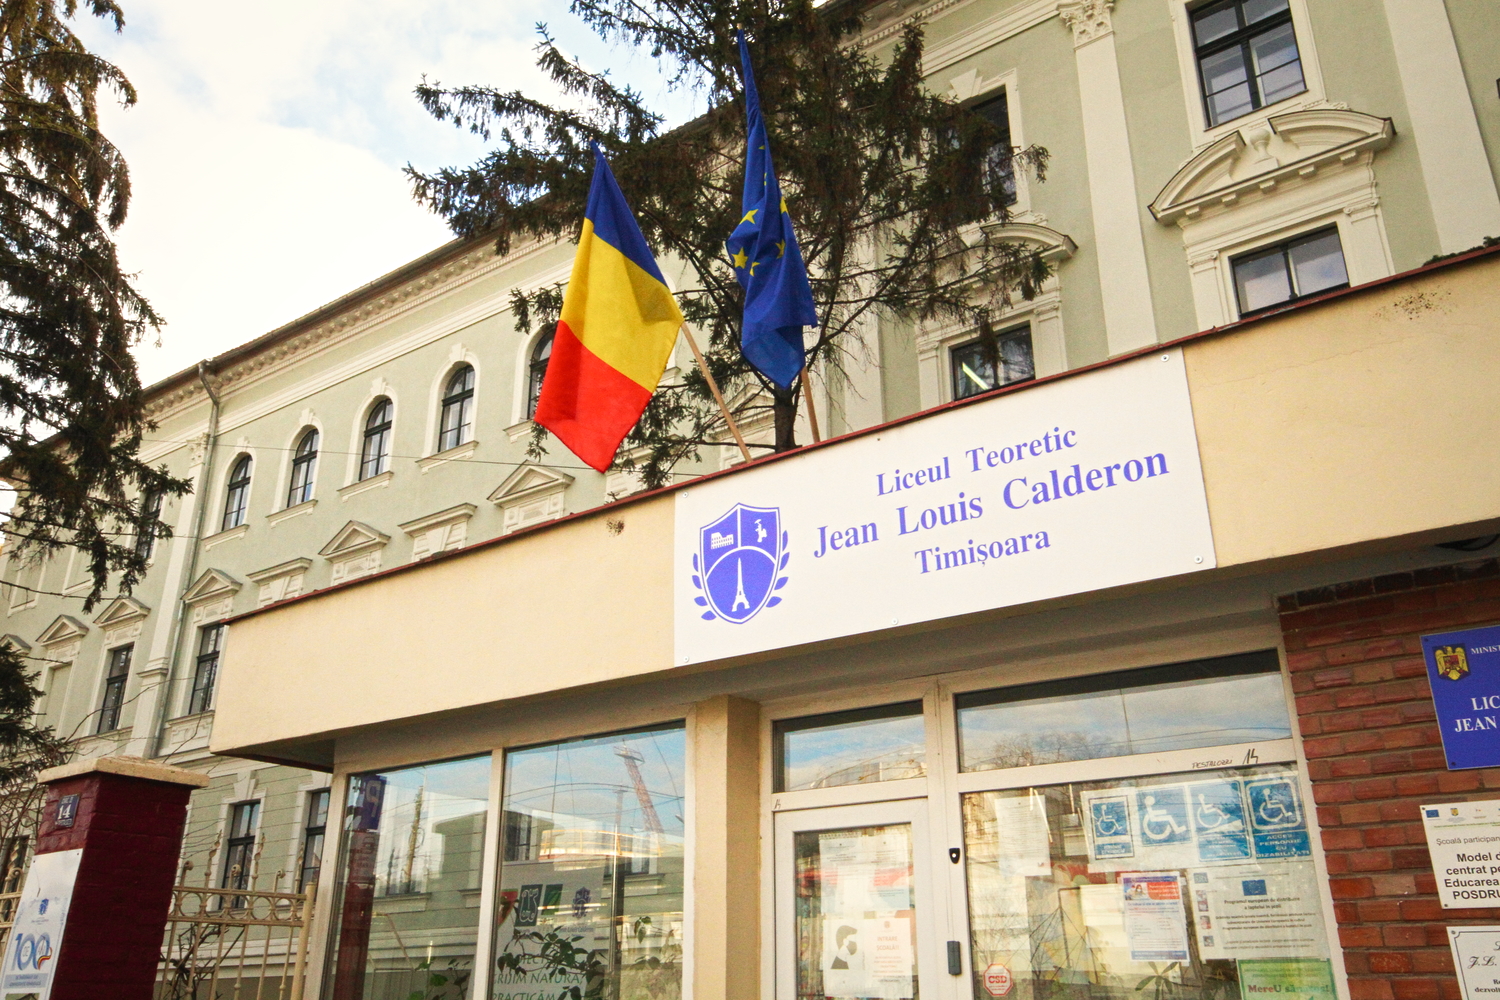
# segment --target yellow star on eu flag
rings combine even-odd
[[[755,215],[760,209],[753,209],[747,211],[744,217],[742,218],[741,223],[747,222],[755,223]]]
[[[776,241],[776,245],[778,248],[778,258],[784,256],[785,250],[785,241]]]
[[[784,195],[781,200],[780,209],[783,214],[787,214],[788,210],[787,203]]]
[[[736,268],[744,268],[748,260],[748,254],[741,248],[730,256]]]

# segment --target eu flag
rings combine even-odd
[[[742,330],[742,352],[751,365],[782,389],[789,389],[804,365],[803,327],[818,325],[817,317],[805,267],[773,166],[746,40],[742,30],[737,36],[742,58],[747,116],[747,154],[742,203],[743,217],[726,243],[736,276],[746,293]]]

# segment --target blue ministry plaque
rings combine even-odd
[[[1421,639],[1429,679],[1449,769],[1465,769],[1500,765],[1500,625],[1425,636]]]

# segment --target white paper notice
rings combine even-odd
[[[1467,926],[1447,928],[1456,972],[1464,1000],[1488,1000],[1500,992],[1500,926]]]
[[[1044,798],[1034,792],[1025,796],[994,799],[998,836],[996,848],[999,874],[1009,876],[1045,877],[1051,874],[1048,828]]]
[[[61,946],[68,912],[82,854],[82,849],[36,855],[27,873],[4,958],[4,975],[0,979],[0,996],[23,996],[31,1000],[46,1000],[50,996],[57,956]]]
[[[1306,862],[1229,866],[1195,870],[1189,874],[1189,893],[1193,904],[1200,954],[1203,959],[1326,958],[1328,953],[1314,867]]]
[[[1500,800],[1420,806],[1441,905],[1446,908],[1494,907],[1500,899],[1500,830]]]
[[[1186,915],[1179,876],[1173,872],[1122,874],[1120,882],[1124,895],[1124,923],[1132,962],[1188,961],[1189,956]]]
[[[823,993],[827,998],[878,998],[882,1000],[911,1000],[914,996],[914,951],[911,919],[903,917],[846,920],[835,917],[825,917],[823,923],[824,948],[822,957]]]

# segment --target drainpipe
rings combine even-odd
[[[172,634],[162,695],[158,700],[153,728],[153,744],[147,756],[153,759],[161,754],[165,737],[165,727],[169,717],[171,696],[183,639],[185,619],[185,591],[194,581],[203,532],[217,440],[221,401],[208,379],[208,361],[199,361],[196,374],[211,403],[202,470],[196,491],[197,501],[187,569],[174,604]]]

